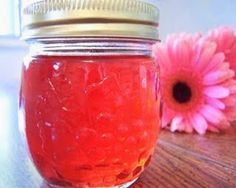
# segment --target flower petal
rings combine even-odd
[[[223,87],[227,87],[230,91],[231,94],[235,94],[236,92],[236,80],[232,79],[228,81],[223,83],[222,85]]]
[[[230,107],[236,107],[236,96],[234,95],[230,96],[232,97],[228,97],[224,99],[221,100],[224,102],[225,106]]]
[[[191,122],[193,126],[197,133],[199,133],[201,135],[205,134],[205,133],[207,129],[208,125],[205,119],[202,115],[197,113],[198,114],[196,114],[191,118]]]
[[[186,122],[183,122],[183,124],[185,128],[185,132],[190,133],[194,132],[193,131],[193,128],[189,122],[188,121],[184,121]]]
[[[228,109],[224,111],[225,114],[227,118],[227,120],[231,122],[236,121],[236,110],[235,105],[234,107],[226,108]]]
[[[208,130],[212,132],[219,133],[219,129],[216,127],[210,124],[208,124]]]
[[[210,61],[205,69],[205,70],[202,71],[205,73],[211,71],[213,69],[218,65],[224,62],[225,57],[224,53],[218,53],[214,55]]]
[[[201,111],[199,111],[204,118],[208,121],[214,124],[218,124],[226,119],[223,113],[219,110],[209,105],[205,105],[199,110]]]
[[[233,77],[235,73],[231,70],[225,71],[218,70],[220,71],[209,72],[211,73],[206,74],[206,76],[204,76],[203,81],[204,85],[212,85],[220,83],[228,79]]]
[[[174,132],[179,129],[180,123],[182,122],[183,118],[179,116],[175,116],[177,117],[174,117],[171,123],[171,127],[170,128],[172,132]]]
[[[230,93],[228,88],[227,90],[225,87],[219,86],[210,86],[212,87],[208,87],[204,89],[204,94],[209,97],[216,98],[224,98],[228,96],[229,96]]]
[[[232,46],[234,37],[235,36],[234,32],[234,28],[233,27],[223,26],[225,27],[221,27],[214,29],[215,30],[209,32],[209,36],[214,40],[217,41],[217,50],[220,51],[224,51],[228,49]]]
[[[207,43],[206,41],[204,48],[203,48],[199,58],[198,61],[198,62],[197,66],[199,70],[202,70],[206,68],[211,60],[215,52],[216,48],[216,44],[214,43]]]
[[[219,100],[214,98],[210,98],[208,96],[206,100],[207,102],[207,103],[215,108],[222,110],[225,109],[225,104]]]
[[[171,63],[167,54],[167,52],[166,48],[163,44],[159,44],[159,43],[155,45],[154,44],[153,51],[154,56],[161,68],[164,68],[161,70],[165,70],[167,69],[168,71],[171,67]]]
[[[183,40],[176,40],[173,47],[174,47],[173,52],[174,52],[175,60],[178,61],[179,64],[185,64],[185,65],[189,64],[191,52],[190,49],[192,48],[188,45],[187,41]]]
[[[171,122],[171,121],[175,115],[175,113],[171,110],[167,108],[165,104],[162,106],[162,109],[163,113],[162,118],[161,127],[163,128],[168,126]]]

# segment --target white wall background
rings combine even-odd
[[[206,31],[211,28],[216,27],[220,25],[232,25],[236,27],[236,0],[146,0],[159,5],[161,13],[160,26],[160,34],[162,41],[168,33],[179,32],[183,31],[188,32]],[[2,40],[0,37],[0,85],[6,84],[13,84],[17,85],[20,77],[21,67],[22,60],[27,51],[26,47],[17,41],[13,40]]]
[[[168,33],[177,32],[193,32],[202,31],[204,32],[212,28],[216,27],[220,25],[231,25],[236,27],[236,0],[151,0],[152,2],[156,2],[159,6],[161,11],[160,28],[161,37],[163,40]]]

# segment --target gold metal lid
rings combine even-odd
[[[36,0],[26,1],[22,5],[22,38],[26,40],[37,38],[66,37],[113,37],[132,38],[143,39],[158,40],[159,9],[155,6],[142,0]]]

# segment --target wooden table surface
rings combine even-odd
[[[215,188],[236,188],[236,126],[234,126],[230,129],[220,134],[209,133],[204,136],[183,134],[179,133],[172,134],[166,131],[162,131],[160,136],[154,156],[150,166],[132,188],[155,188],[162,187],[166,188],[179,187],[185,187],[194,188],[198,187]]]
[[[236,188],[236,126],[223,133],[217,134],[209,133],[204,136],[184,134],[179,133],[173,134],[167,131],[162,131],[158,141],[156,150],[151,163],[137,182],[130,187],[135,188],[170,188],[175,187],[180,188],[184,187],[195,188],[199,187],[214,188]],[[27,155],[17,127],[17,90],[10,88],[0,89],[0,174],[0,188],[44,188],[45,186],[34,168]]]

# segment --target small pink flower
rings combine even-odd
[[[185,34],[174,34],[167,38],[166,44],[159,43],[154,46],[154,55],[160,67],[161,93],[163,101],[163,108],[162,127],[169,128],[172,132],[177,131],[184,131],[190,133],[194,130],[200,134],[204,134],[208,130],[217,132],[219,130],[230,126],[230,121],[235,115],[236,110],[232,104],[235,104],[236,82],[233,78],[235,73],[229,67],[229,63],[224,61],[225,57],[223,53],[216,53],[217,46],[215,42],[212,42],[203,37],[199,34],[195,35]]]
[[[216,52],[223,52],[225,55],[225,61],[229,62],[230,63],[230,67],[235,71],[236,71],[236,33],[233,27],[228,26],[220,27],[209,31],[208,35],[207,37],[212,41],[216,42],[217,46]]]

